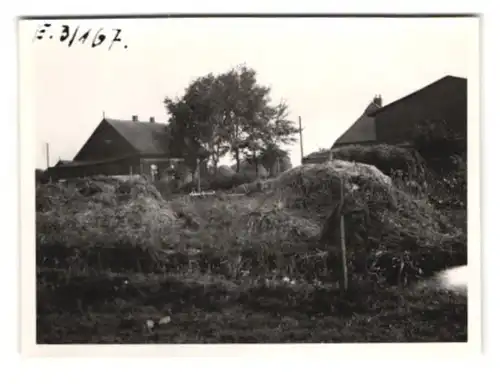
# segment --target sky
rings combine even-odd
[[[360,115],[376,94],[381,94],[385,105],[447,75],[466,77],[477,76],[479,20],[446,18],[430,19],[339,18],[231,19],[202,18],[198,19],[151,19],[53,20],[40,39],[34,38],[37,29],[44,21],[21,21],[19,28],[20,98],[20,122],[33,128],[36,168],[46,168],[46,143],[49,144],[50,166],[60,159],[71,160],[104,117],[129,120],[135,114],[143,121],[155,116],[156,121],[166,122],[168,118],[163,102],[166,97],[181,96],[189,81],[209,73],[221,73],[243,63],[257,71],[258,82],[271,87],[272,101],[286,100],[290,109],[290,119],[297,122],[300,115],[302,122],[304,155],[331,146]],[[298,142],[289,147],[293,166],[300,164],[300,146]],[[102,45],[92,48],[92,39],[99,28],[106,37]],[[69,26],[70,36],[64,43],[59,40],[64,23]],[[121,29],[120,40],[109,47],[117,28]],[[90,28],[90,38],[83,43],[77,41]],[[71,47],[67,44],[78,26],[79,30]]]

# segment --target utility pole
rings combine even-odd
[[[46,161],[47,169],[49,168],[50,164],[50,157],[49,148],[49,144],[50,143],[46,142]]]
[[[300,142],[301,160],[301,164],[303,164],[303,140],[302,131],[301,116],[299,116],[299,126]]]

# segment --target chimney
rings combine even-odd
[[[380,94],[375,96],[373,102],[374,100],[374,102],[378,107],[382,107],[382,98]]]
[[[149,123],[155,123],[155,118],[154,117],[150,117],[149,121],[151,122]]]
[[[133,115],[132,117],[132,121],[138,121],[138,116],[137,115]]]

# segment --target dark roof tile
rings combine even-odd
[[[354,123],[354,124],[337,139],[332,147],[332,148],[340,144],[346,144],[363,142],[376,141],[376,135],[375,122],[374,118],[369,116],[368,114],[379,108],[381,108],[372,101],[367,107],[364,112]]]
[[[118,132],[141,154],[153,154],[151,155],[163,154],[166,152],[165,148],[167,135],[166,131],[167,127],[166,124],[146,122],[121,120],[106,118],[105,121],[107,122]]]

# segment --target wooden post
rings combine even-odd
[[[303,164],[303,140],[302,131],[301,116],[299,116],[299,128],[300,142],[301,160],[301,164]]]
[[[46,146],[46,156],[47,170],[50,166],[50,159],[49,148],[49,144],[47,141]]]
[[[341,210],[340,215],[340,244],[342,260],[343,270],[343,288],[346,292],[348,288],[348,278],[347,261],[346,252],[345,237],[344,216]],[[340,183],[340,207],[344,207],[344,181],[341,176]]]
[[[197,166],[198,174],[197,183],[198,193],[201,193],[201,163],[199,158],[197,158]]]

